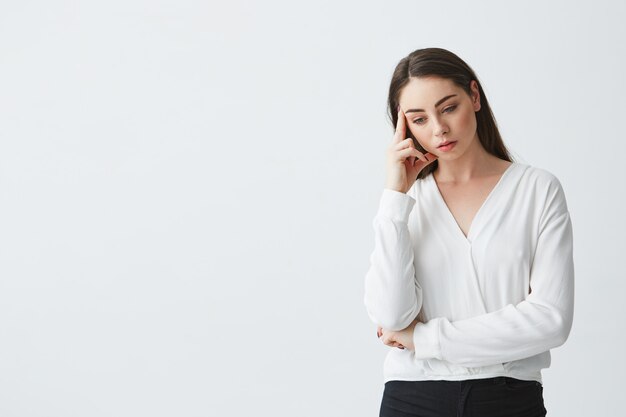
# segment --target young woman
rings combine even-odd
[[[379,416],[481,416],[545,416],[541,369],[550,366],[550,350],[566,342],[573,320],[574,288],[573,235],[566,199],[559,180],[547,170],[513,161],[504,145],[480,82],[472,69],[456,55],[442,48],[428,48],[415,51],[400,61],[393,74],[387,103],[396,133],[387,151],[387,179],[373,223],[375,243],[365,281],[365,305],[370,319],[378,326],[377,337],[390,348],[384,364],[384,389]]]

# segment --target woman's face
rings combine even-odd
[[[469,97],[465,91],[450,80],[437,77],[413,77],[401,92],[399,99],[400,106],[405,114],[408,127],[421,146],[427,151],[436,155],[441,159],[449,160],[459,158],[471,145],[480,146],[477,134],[477,125],[475,113],[480,109],[479,93],[476,81],[472,80],[470,86],[473,97]],[[452,146],[444,147],[438,147],[444,142],[455,142]]]

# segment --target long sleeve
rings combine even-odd
[[[573,232],[570,216],[563,191],[559,182],[555,179],[550,183],[538,225],[537,241],[530,271],[530,292],[523,301],[516,305],[510,304],[499,310],[466,319],[450,321],[444,317],[437,317],[425,323],[418,323],[414,329],[415,359],[427,359],[434,358],[469,367],[475,367],[507,362],[532,356],[563,344],[569,335],[573,320],[574,294]]]
[[[374,249],[370,256],[370,266],[365,277],[365,292],[364,301],[367,312],[372,322],[388,330],[401,330],[407,327],[417,315],[421,307],[422,299],[422,292],[415,278],[413,246],[412,245],[408,227],[408,219],[416,200],[411,196],[401,192],[385,188],[381,197],[378,211],[372,223],[375,236],[375,242]]]

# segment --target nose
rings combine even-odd
[[[443,123],[443,121],[439,119],[435,118],[434,121],[434,130],[433,128],[434,135],[438,137],[441,136],[449,131],[449,129],[447,125]]]

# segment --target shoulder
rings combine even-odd
[[[554,186],[559,185],[560,187],[560,182],[556,175],[550,171],[544,168],[534,166],[524,163],[516,163],[522,168],[525,179],[529,182],[534,184],[538,186]]]
[[[535,196],[535,202],[540,205],[549,206],[559,211],[567,211],[567,205],[564,191],[560,180],[554,173],[547,169],[523,163],[517,163],[522,167],[523,171],[521,182],[524,187]]]
[[[524,163],[517,163],[522,172],[521,178],[525,185],[531,187],[540,192],[547,192],[551,191],[554,192],[563,188],[560,180],[554,173],[544,168],[534,166]]]

